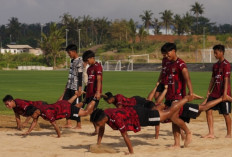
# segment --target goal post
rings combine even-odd
[[[129,60],[132,60],[134,64],[136,62],[143,63],[149,63],[149,54],[141,54],[139,55],[131,55],[129,56]]]
[[[106,71],[133,71],[133,61],[131,60],[109,60],[105,61],[105,62],[103,66],[103,70]]]

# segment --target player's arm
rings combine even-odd
[[[17,113],[15,113],[15,117],[17,125],[17,129],[20,130],[22,129],[20,117],[21,116]]]
[[[161,104],[165,97],[166,93],[167,93],[168,85],[165,85],[165,87],[163,91],[160,96],[159,96],[155,102],[157,104]]]
[[[78,80],[77,84],[78,82],[77,87],[78,87],[77,91],[78,93],[77,94],[79,98],[82,94],[82,84],[83,80],[82,82],[83,74],[83,72],[78,72],[77,76],[79,77],[77,78]],[[80,68],[80,67],[79,66],[79,68]]]
[[[230,78],[226,77],[224,79],[224,90],[222,98],[223,101],[226,101],[227,95],[228,85],[229,79]]]
[[[98,101],[99,99],[100,101],[101,95],[100,90],[102,85],[101,80],[102,76],[101,75],[97,75],[97,90],[94,97],[96,97]]]
[[[59,128],[57,124],[56,125],[56,121],[50,123],[53,125],[53,126],[57,134],[58,139],[60,137],[61,137],[60,129]]]
[[[23,122],[22,127],[25,127],[28,123],[30,121],[31,117],[29,117],[31,116],[27,117],[25,121]]]
[[[193,90],[191,81],[189,73],[187,69],[188,68],[183,68],[182,70],[182,74],[185,80],[189,91],[189,95],[193,97]]]
[[[104,134],[105,128],[105,124],[103,127],[102,125],[99,129],[98,135],[97,144],[100,145]]]
[[[126,131],[122,133],[121,131],[121,134],[128,148],[130,154],[131,154],[135,153],[133,152],[133,148],[131,142],[127,133],[127,131]]]
[[[29,130],[22,134],[23,135],[29,135],[30,133],[34,128],[37,124],[38,120],[38,118],[34,118],[32,123],[29,129]]]
[[[147,100],[153,101],[151,100],[153,99],[156,92],[157,88],[159,84],[159,80],[156,85],[149,94],[147,98]]]

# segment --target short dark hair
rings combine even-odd
[[[11,95],[7,95],[3,98],[3,102],[14,100],[12,96]]]
[[[107,92],[104,94],[108,97],[102,98],[107,101],[109,99],[114,96],[113,95],[111,92]]]
[[[220,44],[217,45],[216,44],[213,48],[214,52],[216,50],[222,51],[220,52],[223,52],[224,55],[225,50],[225,46]]]
[[[25,116],[32,116],[33,114],[37,109],[35,106],[31,105],[29,105],[25,110]]]
[[[96,122],[95,123],[102,120],[106,115],[104,112],[104,110],[100,109],[98,109],[98,108],[94,110],[90,117],[90,121],[92,122]]]
[[[88,50],[84,52],[82,56],[84,62],[85,62],[90,58],[95,57],[95,54],[92,50]]]
[[[168,52],[173,50],[177,51],[176,45],[177,44],[168,42],[164,44],[161,48],[161,52],[164,53],[168,53]]]
[[[67,46],[66,49],[67,53],[69,51],[73,51],[77,52],[77,46],[75,44],[71,44]]]

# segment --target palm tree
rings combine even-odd
[[[160,21],[156,18],[154,18],[154,20],[152,24],[152,25],[154,29],[154,34],[160,34],[161,24],[162,26],[161,22],[158,22]]]
[[[65,43],[64,34],[64,27],[60,28],[59,29],[55,23],[51,23],[50,28],[49,34],[47,35],[46,36],[43,32],[42,35],[42,37],[43,39],[41,43],[41,48],[43,51],[48,65],[51,65],[50,60],[53,60],[53,66],[55,69],[56,65],[56,60],[59,55],[61,49],[63,44]]]
[[[133,22],[135,21],[132,19],[130,19],[128,24],[129,26],[130,36],[132,40],[132,43],[135,43],[136,35],[136,28],[137,22]]]
[[[204,9],[203,4],[200,4],[197,2],[196,1],[194,5],[191,5],[191,7],[190,11],[192,11],[195,16],[196,14],[196,19],[197,21],[196,20],[197,28],[197,34],[198,32],[198,23],[199,15],[202,15],[204,13]]]
[[[182,22],[183,26],[184,32],[188,34],[191,34],[191,28],[193,21],[193,15],[192,17],[188,11],[183,17],[183,24]]]
[[[20,24],[17,17],[13,17],[7,21],[9,21],[9,24],[7,24],[10,37],[10,42],[14,42],[12,41],[16,42],[18,41],[20,37],[21,23]]]
[[[173,13],[172,14],[171,10],[165,10],[164,12],[160,12],[161,16],[162,14],[161,18],[163,21],[163,25],[165,26],[166,32],[166,36],[167,34],[167,32],[168,26],[169,28],[172,23],[172,19]]]
[[[143,15],[139,15],[139,16],[142,20],[144,23],[144,25],[148,32],[149,26],[153,23],[151,22],[153,13],[152,14],[151,10],[146,10],[142,12],[145,14]]]

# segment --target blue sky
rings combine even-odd
[[[191,0],[0,0],[0,25],[7,24],[9,19],[12,17],[17,17],[21,23],[25,23],[29,24],[34,23],[46,23],[52,21],[56,22],[61,21],[59,17],[65,13],[68,13],[75,17],[86,15],[89,15],[94,18],[99,17],[99,18],[106,17],[110,20],[119,19],[128,19],[132,18],[137,22],[141,23],[139,16],[145,10],[150,10],[154,13],[152,17],[160,18],[160,13],[167,9],[168,10],[172,10],[173,13],[182,15],[189,11],[191,7],[195,2]],[[211,20],[211,22],[215,22],[218,24],[223,24],[227,23],[232,24],[232,0],[198,0],[197,2],[204,5],[205,11],[203,15]]]

